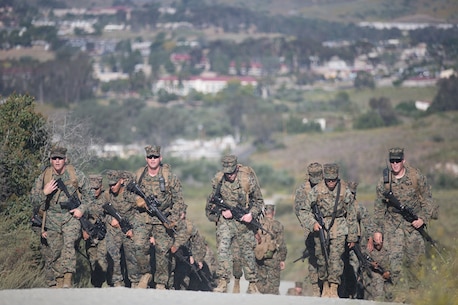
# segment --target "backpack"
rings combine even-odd
[[[162,164],[159,173],[159,179],[163,178],[164,180],[165,185],[165,189],[166,191],[169,185],[168,182],[170,181],[171,177],[171,166],[168,164]],[[142,180],[147,171],[147,167],[146,166],[137,170],[134,177],[138,177],[137,182],[138,185],[141,185]]]
[[[277,247],[276,240],[271,237],[273,236],[269,233],[264,232],[260,232],[259,234],[261,241],[260,243],[256,245],[255,250],[255,256],[257,260],[267,259],[271,259],[277,249]],[[265,230],[271,231],[271,227],[270,225],[264,228],[267,229]]]
[[[237,167],[238,167],[238,171],[237,178],[241,184],[242,188],[245,193],[246,199],[247,204],[249,204],[250,181],[250,177],[253,176],[258,183],[258,180],[254,170],[251,167],[242,165],[243,164],[238,164]],[[221,171],[216,174],[216,177],[218,181],[222,181],[224,175],[225,174]]]

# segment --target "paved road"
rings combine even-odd
[[[238,294],[228,294],[205,292],[159,290],[151,289],[109,288],[47,289],[38,289],[8,290],[0,290],[0,305],[47,305],[51,304],[60,305],[96,305],[100,304],[121,305],[204,305],[242,305],[246,304],[259,305],[303,305],[307,304],[314,305],[388,305],[394,303],[379,303],[368,301],[359,300],[288,296],[284,295],[249,295],[244,293]]]

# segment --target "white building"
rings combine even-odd
[[[193,76],[187,79],[181,80],[176,76],[167,76],[159,79],[153,86],[153,92],[156,93],[162,89],[169,93],[176,94],[180,96],[184,96],[188,94],[193,90],[206,94],[214,94],[224,89],[230,81],[239,81],[243,87],[248,85],[257,86],[257,81],[254,77],[216,76]]]

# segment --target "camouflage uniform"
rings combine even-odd
[[[264,204],[260,187],[254,171],[244,171],[248,168],[237,163],[237,156],[229,155],[222,158],[223,171],[217,173],[212,180],[212,191],[208,198],[206,209],[206,213],[208,220],[216,222],[216,238],[218,245],[217,253],[218,267],[217,274],[219,281],[218,286],[214,291],[226,292],[233,268],[232,247],[233,240],[237,238],[239,242],[240,251],[242,259],[243,270],[246,280],[250,282],[248,289],[249,293],[258,293],[256,286],[257,279],[256,272],[256,265],[254,251],[256,244],[254,229],[249,224],[238,221],[233,218],[226,219],[221,214],[221,212],[212,201],[218,189],[220,195],[225,203],[231,206],[235,206],[240,205],[249,211],[254,219],[258,218],[262,210]],[[226,175],[232,175],[236,175],[234,181],[229,181]],[[243,189],[248,185],[248,191]]]
[[[303,282],[295,282],[295,286],[294,288],[290,288],[288,289],[286,294],[290,296],[305,296],[305,291],[303,288]]]
[[[91,275],[91,282],[94,287],[101,287],[104,282],[107,282],[107,267],[108,269],[107,255],[106,238],[100,239],[89,239],[85,241],[86,253],[90,262],[92,274]],[[102,188],[102,182],[103,178],[102,175],[90,175],[89,177],[91,193],[94,199],[93,204],[88,206],[88,218],[93,225],[98,221],[102,221],[105,223],[103,210],[104,198],[104,191]]]
[[[420,233],[415,229],[413,225],[405,220],[398,210],[391,206],[385,196],[385,192],[391,190],[394,196],[404,205],[412,209],[415,214],[426,224],[432,217],[434,212],[431,189],[425,177],[419,170],[409,166],[404,166],[405,172],[403,176],[398,179],[393,175],[391,170],[389,174],[389,182],[385,184],[382,178],[376,188],[376,193],[377,197],[374,203],[374,217],[375,227],[374,232],[382,233],[384,237],[384,242],[390,254],[392,278],[394,286],[394,293],[410,288],[414,289],[419,285],[418,280],[414,274],[421,266],[421,260],[425,253],[425,243]],[[401,148],[393,148],[389,150],[389,158],[397,163],[404,163],[404,150]],[[405,287],[401,287],[401,283],[405,283]]]
[[[203,270],[199,272],[199,264],[203,265],[206,253],[206,247],[207,247],[205,239],[199,232],[197,228],[190,220],[186,219],[186,232],[188,239],[184,247],[179,248],[185,256],[189,263],[193,265],[198,273],[204,272],[209,270]],[[192,271],[190,266],[186,263],[178,260],[177,263],[174,274],[174,279],[175,281],[174,286],[175,290],[206,290],[204,291],[212,290],[211,274],[209,273],[203,275],[210,281],[207,283],[203,282],[201,283],[198,278]],[[189,262],[192,256],[193,263]],[[201,280],[205,282],[205,279]]]
[[[121,247],[123,250],[127,275],[133,287],[137,287],[139,280],[139,275],[134,240],[125,234],[120,227],[113,227],[111,224],[114,217],[108,214],[106,215],[107,231],[106,238],[107,251],[113,263],[112,279],[114,287],[125,286],[127,279],[124,278],[121,265],[122,265]],[[138,226],[136,215],[138,212],[136,209],[135,200],[131,193],[127,191],[123,184],[117,193],[112,192],[112,186],[116,186],[118,182],[122,180],[122,174],[115,170],[109,170],[106,175],[110,188],[109,192],[104,194],[104,201],[111,204],[118,213],[131,224],[133,233],[135,237]]]
[[[384,279],[382,275],[374,270],[371,270],[371,276],[364,275],[364,280],[365,288],[364,299],[369,300],[385,302],[383,301],[389,301],[392,288],[392,284],[390,280]],[[370,253],[370,257],[376,262],[384,269],[387,271],[390,265],[389,256],[389,252],[386,247],[383,247],[379,250],[375,249]]]
[[[139,261],[141,274],[146,275],[150,272],[149,259],[148,255],[150,246],[149,235],[155,238],[155,271],[154,280],[156,284],[156,288],[171,288],[174,282],[173,273],[176,261],[170,250],[173,246],[176,249],[185,244],[188,239],[186,232],[186,224],[182,217],[185,212],[187,207],[183,199],[181,182],[176,175],[172,173],[170,164],[162,164],[162,160],[160,166],[158,173],[152,177],[148,172],[148,166],[144,167],[137,170],[135,179],[146,196],[154,196],[160,204],[159,209],[166,217],[171,224],[171,228],[166,228],[158,217],[147,212],[144,204],[140,215],[146,228],[142,231],[144,236],[139,240],[138,251],[138,256],[144,258]],[[161,159],[160,146],[146,146],[145,150],[147,158]]]
[[[360,291],[357,289],[364,288],[357,285],[357,281],[360,280],[364,285],[365,279],[360,278],[360,263],[355,253],[347,247],[344,256],[344,273],[342,277],[342,284],[339,290],[339,294],[343,297],[357,298],[361,298],[365,291]],[[369,214],[366,207],[358,202],[356,198],[356,191],[358,183],[354,181],[349,181],[347,184],[354,197],[354,205],[357,213],[358,235],[358,242],[361,249],[367,249],[368,238],[372,238],[373,228],[373,224],[372,219]]]
[[[345,250],[346,242],[357,242],[358,238],[358,231],[356,219],[356,211],[353,203],[354,198],[346,183],[338,178],[338,172],[339,168],[337,164],[325,164],[323,167],[324,176],[325,180],[317,184],[310,192],[307,197],[305,206],[301,207],[301,216],[306,227],[315,234],[315,253],[317,257],[319,280],[323,282],[322,297],[338,297],[337,292],[337,288],[340,283],[344,265],[341,257]],[[314,226],[317,222],[312,211],[312,205],[316,204],[323,215],[325,226],[326,238],[329,242],[329,257],[328,268],[326,268],[325,261],[318,236],[318,232],[314,230]],[[336,183],[333,191],[328,187],[328,183]],[[339,187],[340,182],[340,194],[336,204],[337,191]]]
[[[316,184],[323,180],[323,172],[322,165],[316,162],[310,163],[307,168],[307,179],[300,185],[295,194],[294,205],[294,211],[304,231],[306,248],[309,254],[308,261],[308,274],[307,278],[312,287],[313,296],[320,296],[321,294],[318,277],[317,264],[317,259],[315,253],[315,247],[314,234],[311,234],[309,228],[305,225],[302,212],[301,214],[301,209],[305,206],[307,195]]]
[[[87,205],[92,200],[89,189],[89,183],[84,173],[75,168],[71,165],[66,164],[60,176],[52,166],[47,168],[36,180],[31,196],[33,206],[40,206],[40,210],[45,212],[44,220],[46,228],[47,240],[51,253],[51,258],[49,264],[57,281],[57,287],[71,287],[72,276],[76,270],[76,262],[75,243],[79,238],[81,234],[81,226],[79,220],[72,216],[67,209],[62,208],[60,204],[69,200],[62,190],[58,188],[48,195],[44,194],[43,189],[47,183],[60,178],[66,186],[70,194],[74,194],[75,192],[79,195],[82,205],[77,209],[84,213]],[[52,147],[50,155],[51,159],[58,159],[65,161],[67,149],[62,147]]]
[[[257,286],[259,291],[264,294],[274,294],[279,295],[281,264],[284,264],[287,254],[287,249],[284,237],[284,227],[279,221],[273,218],[274,210],[274,205],[266,205],[266,214],[261,221],[262,227],[270,233],[258,230],[258,235],[261,242],[256,248],[261,247],[260,256],[255,248],[257,267],[258,281]],[[262,245],[262,243],[266,243],[266,245]]]

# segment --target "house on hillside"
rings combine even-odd
[[[246,76],[239,77],[233,76],[192,76],[186,79],[180,79],[176,76],[166,76],[161,78],[153,84],[153,93],[157,93],[161,89],[167,92],[182,96],[188,95],[193,90],[206,94],[215,94],[224,89],[230,81],[239,81],[243,87],[249,85],[256,87],[258,83],[254,77]]]

